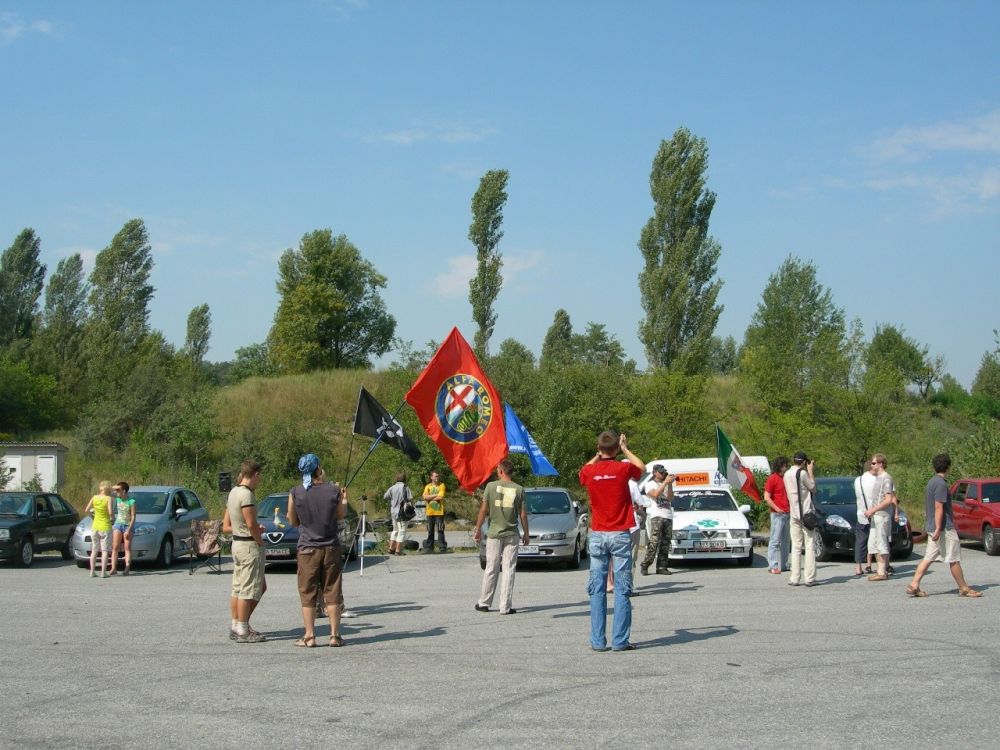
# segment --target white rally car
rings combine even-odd
[[[731,488],[724,475],[719,472],[717,458],[655,460],[647,463],[647,473],[655,465],[660,464],[675,476],[673,508],[674,514],[669,560],[707,559],[734,560],[740,565],[751,566],[754,559],[750,524],[747,516],[751,509],[749,505],[737,505]],[[763,457],[745,457],[742,462],[751,469],[767,467],[767,459]]]

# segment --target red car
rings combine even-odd
[[[954,521],[959,538],[981,540],[988,555],[1000,555],[1000,477],[962,479],[954,483],[951,489],[953,504]]]

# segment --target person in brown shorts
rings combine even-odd
[[[317,596],[322,594],[330,621],[330,635],[329,646],[338,647],[344,644],[339,631],[343,602],[338,524],[346,517],[347,493],[338,484],[326,482],[325,474],[314,453],[300,457],[298,468],[303,478],[302,484],[295,486],[289,493],[288,514],[289,522],[300,530],[297,551],[297,583],[304,625],[304,635],[295,642],[296,646],[310,648],[316,646],[315,625]]]

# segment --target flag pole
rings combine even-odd
[[[355,441],[355,436],[352,430],[351,440],[349,450],[349,454],[345,468],[345,485],[346,487],[347,476],[348,478],[350,468],[350,464],[353,452],[353,445]]]
[[[367,460],[381,441],[385,431],[379,433],[372,443],[364,457],[353,473],[345,483],[345,488],[349,487],[352,482]],[[395,421],[398,414],[406,403],[405,399],[392,415],[392,420]]]

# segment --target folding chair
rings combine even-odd
[[[207,566],[213,571],[218,574],[222,573],[222,553],[220,536],[222,524],[221,520],[196,520],[191,522],[192,540],[189,575],[193,574],[200,567]]]

